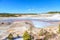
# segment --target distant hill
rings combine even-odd
[[[23,15],[38,15],[35,13],[0,13],[0,17],[17,17]]]
[[[60,12],[48,12],[48,14],[60,14]]]
[[[18,17],[22,15],[38,15],[38,13],[0,13],[0,17]],[[56,11],[55,12],[51,11],[52,12],[47,12],[47,14],[60,14],[60,12]],[[41,13],[39,14],[43,14],[45,13]]]

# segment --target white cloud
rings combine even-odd
[[[28,9],[28,11],[31,11],[31,9]]]
[[[28,11],[33,11],[35,9],[28,9]]]

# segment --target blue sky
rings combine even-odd
[[[2,13],[6,13],[4,12],[9,13],[39,13],[51,11],[60,11],[60,0],[0,0],[0,12]]]

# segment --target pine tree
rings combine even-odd
[[[59,26],[59,34],[60,32],[60,24]]]
[[[7,40],[13,40],[13,35],[10,33],[7,38],[9,39]]]
[[[31,40],[31,38],[27,31],[25,31],[25,33],[23,35],[23,39],[26,40]]]

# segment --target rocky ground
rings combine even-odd
[[[46,31],[44,31],[42,32],[48,31],[46,32],[50,32],[47,34],[52,33],[55,35],[51,35],[53,36],[48,39],[51,40],[60,40],[60,34],[58,34],[58,29],[60,22],[59,21],[57,22],[51,22],[52,24],[56,24],[58,25],[46,27],[42,28],[38,28],[34,27],[33,23],[29,20],[23,20],[24,21],[19,20],[21,21],[17,20],[19,21],[12,21],[12,23],[6,22],[8,23],[2,23],[2,21],[0,21],[0,40],[4,39],[5,38],[10,34],[8,33],[12,33],[14,36],[15,37],[16,37],[18,33],[21,37],[25,31],[28,31],[29,34],[31,30],[32,34],[32,36],[34,36],[37,40],[37,36],[39,40],[40,37],[43,38],[45,37],[45,35],[41,36],[38,35],[41,30],[42,29]],[[49,15],[45,16],[42,14],[43,15],[39,15],[39,18],[37,15],[31,16],[32,15],[28,16],[22,15],[24,17],[6,17],[8,18],[4,17],[5,18],[1,17],[0,16],[0,20],[2,20],[12,18],[12,19],[15,18],[13,19],[20,18],[24,18],[25,17],[26,18],[27,16],[27,19],[29,18],[33,18],[38,19],[43,18],[49,20],[50,20],[54,19],[55,21],[55,19],[58,20],[60,19],[60,17],[59,19],[60,15],[57,15],[59,14],[52,16],[51,14],[48,18],[47,16]],[[32,26],[32,31],[31,29]],[[40,17],[41,16],[43,17]],[[56,19],[56,18],[57,18],[58,19]]]

